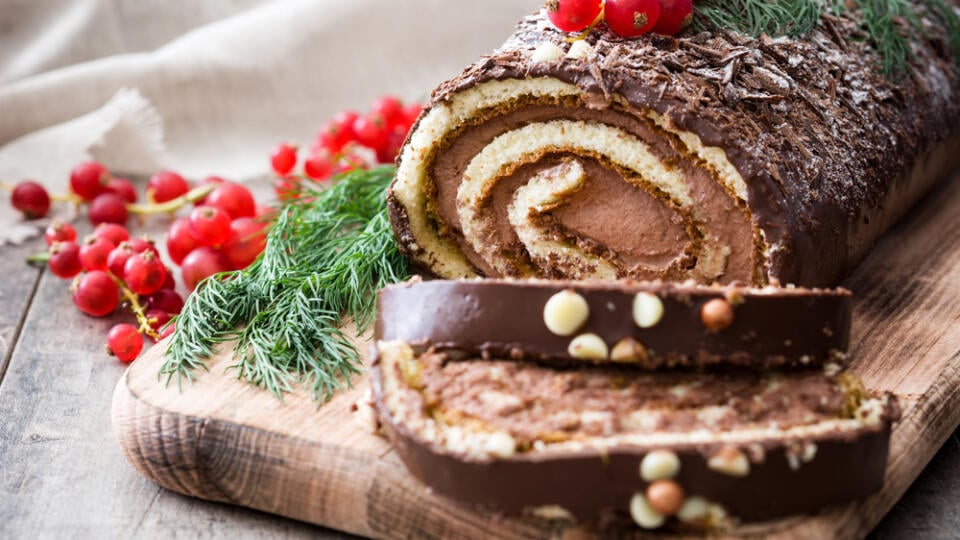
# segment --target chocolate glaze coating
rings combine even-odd
[[[426,442],[422,436],[394,418],[385,402],[385,369],[375,351],[371,380],[375,401],[382,428],[410,472],[435,492],[475,507],[511,514],[520,514],[543,505],[558,505],[586,523],[627,514],[630,498],[635,493],[644,491],[649,484],[639,476],[641,460],[648,452],[664,448],[623,445],[602,449],[589,447],[561,452],[532,450],[501,459],[475,459],[451,454]],[[890,423],[898,414],[895,400],[891,400],[880,424],[855,431],[833,432],[808,441],[816,444],[815,457],[796,468],[791,468],[788,458],[788,441],[775,437],[753,442],[764,449],[764,459],[759,462],[752,460],[749,475],[737,477],[717,472],[707,465],[708,455],[717,448],[710,444],[684,444],[668,448],[680,458],[681,468],[675,479],[689,496],[701,496],[721,506],[728,514],[745,521],[760,521],[792,514],[812,512],[824,506],[862,498],[881,489],[888,451]]]
[[[588,320],[575,334],[596,333],[612,348],[619,340],[630,336],[647,347],[648,357],[635,365],[645,368],[680,365],[700,366],[713,365],[774,366],[820,364],[830,360],[841,361],[848,345],[851,319],[851,294],[845,290],[814,290],[777,288],[711,287],[688,284],[623,281],[613,282],[522,280],[413,281],[384,288],[378,293],[378,315],[375,331],[376,339],[425,343],[440,349],[456,349],[475,354],[577,363],[567,351],[572,336],[559,336],[550,332],[544,322],[544,306],[550,297],[563,290],[574,290],[586,299],[590,314]],[[660,298],[665,308],[662,320],[651,328],[639,328],[632,319],[632,304],[636,293],[649,292]],[[716,333],[707,329],[701,319],[701,306],[715,298],[732,298],[734,323]]]
[[[753,281],[759,285],[770,279],[807,286],[833,286],[863,258],[875,242],[941,177],[960,161],[960,75],[948,44],[948,31],[939,20],[927,18],[911,43],[915,57],[908,76],[897,79],[882,75],[876,65],[878,59],[855,19],[825,15],[811,34],[802,38],[752,38],[730,31],[666,38],[652,35],[625,41],[599,28],[587,37],[596,54],[586,59],[531,63],[530,51],[547,40],[567,48],[566,37],[536,15],[526,18],[502,47],[437,88],[427,108],[485,81],[547,76],[577,85],[589,99],[584,105],[600,109],[613,106],[612,95],[618,94],[639,111],[652,110],[668,118],[677,127],[698,134],[705,145],[720,147],[748,184],[748,205],[756,225],[775,249],[765,255],[763,274]],[[388,195],[392,223],[403,250],[414,242],[404,207]]]

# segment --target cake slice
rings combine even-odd
[[[767,520],[865,497],[882,487],[891,423],[899,414],[893,395],[871,395],[855,378],[831,365],[824,369],[776,373],[748,371],[701,373],[677,371],[651,373],[605,365],[560,371],[528,362],[498,359],[457,358],[433,349],[421,350],[401,341],[377,341],[371,378],[380,425],[410,472],[433,491],[471,506],[499,512],[602,523],[630,523],[649,530],[665,526],[723,527],[737,521]]]
[[[527,359],[566,365],[616,363],[647,369],[666,367],[726,365],[759,367],[821,365],[828,362],[845,363],[851,323],[851,293],[843,289],[830,290],[774,287],[706,286],[688,283],[609,281],[485,280],[415,280],[387,287],[378,292],[378,315],[375,338],[385,340],[400,340],[467,355]]]

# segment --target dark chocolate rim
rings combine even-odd
[[[630,363],[644,369],[681,366],[731,365],[757,367],[817,365],[832,361],[844,363],[851,326],[851,296],[849,291],[772,288],[758,289],[734,286],[715,287],[657,282],[616,281],[474,280],[414,281],[385,287],[378,294],[378,315],[375,331],[375,339],[397,340],[494,357],[521,358],[575,364],[585,363],[572,357],[567,347],[576,335],[594,332],[611,348],[622,339],[629,337],[646,347],[647,358]],[[588,321],[571,336],[558,336],[549,331],[544,322],[544,305],[552,295],[569,289],[582,295],[591,309]],[[632,319],[632,301],[639,292],[653,293],[664,305],[663,318],[654,326],[643,330]],[[701,307],[712,299],[721,299],[731,304],[735,318],[729,327],[716,331],[708,330],[701,318]]]
[[[541,455],[526,453],[491,461],[472,461],[436,451],[403,425],[395,422],[384,402],[383,375],[379,358],[375,353],[371,374],[374,401],[381,427],[410,473],[434,492],[475,508],[514,515],[527,513],[538,507],[554,505],[562,508],[583,522],[594,522],[610,514],[628,516],[629,502],[634,493],[643,492],[648,484],[639,477],[640,460],[652,448],[622,447],[604,450],[587,450]],[[753,463],[747,476],[737,478],[708,469],[703,445],[672,449],[680,458],[681,468],[676,480],[689,496],[697,495],[721,506],[731,517],[748,522],[770,520],[793,514],[809,513],[826,506],[863,498],[881,489],[889,447],[890,421],[884,421],[874,429],[809,439],[817,445],[816,457],[796,469],[790,467],[786,445],[780,440],[759,441],[767,447],[763,463]]]

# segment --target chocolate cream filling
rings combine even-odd
[[[899,411],[895,397],[872,395],[850,374],[809,370],[788,375],[758,372],[648,374],[608,366],[565,371],[509,360],[453,359],[449,354],[428,350],[417,353],[406,343],[380,341],[377,346],[372,373],[373,392],[381,426],[410,472],[439,494],[499,512],[571,517],[589,521],[632,516],[635,504],[654,500],[653,484],[667,477],[690,501],[709,502],[717,511],[696,513],[685,507],[659,516],[700,527],[717,527],[720,516],[750,521],[770,519],[861,498],[881,488],[891,425]],[[672,455],[676,466],[664,474],[646,475],[648,457],[656,453]],[[654,529],[666,520],[636,523]]]
[[[577,159],[587,177],[582,187],[539,218],[546,233],[612,264],[618,277],[642,279],[679,279],[693,276],[702,281],[757,281],[759,262],[750,216],[723,187],[705,165],[682,151],[671,134],[658,129],[646,120],[620,108],[590,109],[575,98],[563,104],[526,103],[502,110],[487,110],[439,144],[430,172],[435,187],[431,208],[444,236],[456,243],[472,265],[487,277],[503,275],[466,241],[458,213],[456,195],[470,161],[499,135],[527,125],[559,119],[582,121],[617,127],[643,141],[659,161],[678,170],[689,187],[693,208],[685,212],[664,193],[641,178],[627,178],[627,173],[601,157],[578,154],[559,147],[532,161],[508,168],[489,193],[484,211],[494,233],[484,240],[494,246],[501,256],[513,262],[512,276],[585,277],[573,270],[556,265],[546,268],[531,261],[506,214],[517,190],[534,176],[557,166],[562,160]],[[697,260],[709,252],[708,260]]]

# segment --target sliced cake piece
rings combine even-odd
[[[771,287],[707,286],[688,283],[609,281],[484,280],[424,281],[417,279],[380,290],[376,339],[399,340],[467,354],[575,364],[590,363],[622,363],[648,369],[679,366],[735,365],[758,367],[816,365],[832,361],[842,364],[848,344],[851,320],[851,298],[850,291]]]
[[[379,341],[376,346],[372,378],[375,406],[383,429],[410,472],[436,493],[492,511],[604,522],[632,520],[638,526],[653,529],[669,523],[718,528],[738,520],[766,520],[865,497],[881,488],[892,421],[899,415],[896,400],[890,395],[870,395],[851,374],[819,369],[778,374],[741,371],[709,374],[672,371],[654,374],[608,366],[558,370],[527,362],[493,359],[452,359],[447,353],[419,350],[402,341]]]

